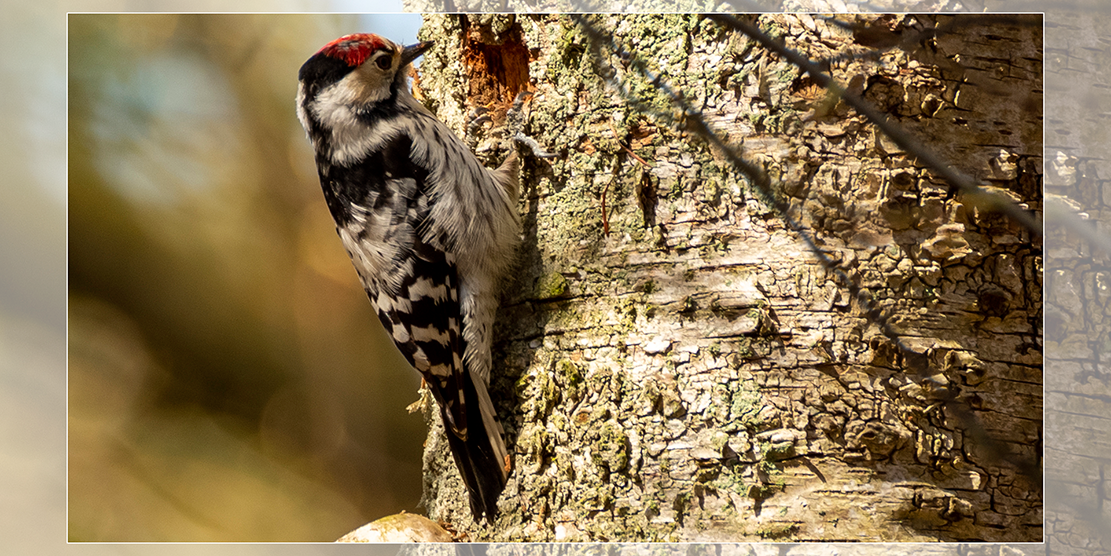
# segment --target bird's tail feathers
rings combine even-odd
[[[451,427],[445,427],[451,451],[467,489],[472,512],[476,521],[484,516],[491,520],[497,516],[497,501],[507,482],[509,469],[509,460],[502,435],[502,427],[497,419],[493,405],[484,384],[477,384],[477,379],[464,377],[463,383],[467,415],[467,429],[465,435],[456,434]]]

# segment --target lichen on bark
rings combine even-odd
[[[426,505],[431,517],[450,522],[472,540],[509,541],[943,540],[1040,541],[1042,489],[1014,461],[1039,461],[1041,441],[1041,243],[1018,225],[976,207],[874,129],[864,118],[811,83],[797,68],[699,15],[590,15],[590,20],[700,110],[707,122],[769,173],[794,217],[884,311],[910,353],[901,353],[777,213],[761,201],[744,178],[702,140],[658,114],[676,114],[669,97],[604,44],[598,50],[567,15],[427,16],[421,36],[439,41],[423,60],[417,88],[438,116],[462,134],[465,113],[481,103],[503,112],[518,91],[529,90],[524,131],[559,156],[549,161],[527,160],[522,171],[522,246],[500,315],[492,389],[515,465],[495,522],[474,524],[433,411],[426,453]],[[960,27],[936,39],[889,50],[876,58],[843,55],[874,51],[854,32],[805,14],[760,15],[757,24],[812,59],[829,59],[833,76],[871,101],[958,168],[1035,211],[1041,210],[1040,26],[1035,15],[1028,24]],[[949,15],[845,16],[845,20],[905,33],[949,22]],[[504,153],[496,119],[474,143],[492,166]],[[941,399],[949,392],[975,419],[963,422]],[[1003,444],[1014,458],[1010,462],[982,443],[981,432]],[[622,95],[612,83],[620,81],[636,102]],[[508,62],[492,63],[504,48]]]

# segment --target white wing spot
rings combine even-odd
[[[438,301],[444,301],[448,296],[447,288],[445,284],[436,284],[430,279],[422,277],[416,280],[409,290],[409,299],[415,301],[424,298],[429,298]]]
[[[435,376],[446,377],[452,375],[451,369],[448,365],[440,364],[430,367],[428,371]]]
[[[430,364],[427,356],[419,346],[413,355],[413,365],[415,369],[422,373],[429,372]]]
[[[395,341],[399,343],[408,343],[410,340],[410,335],[408,331],[403,325],[399,324],[395,324],[392,329],[392,335]]]
[[[411,335],[414,341],[421,342],[435,342],[443,345],[447,345],[449,341],[449,337],[447,331],[440,330],[433,327],[414,327],[411,331]]]

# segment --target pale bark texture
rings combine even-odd
[[[1111,87],[1111,77],[1105,69],[1111,61],[1111,52],[1106,39],[1111,17],[1098,3],[1054,15],[1054,25],[1047,24],[1048,83],[1046,139],[1047,255],[1054,265],[1047,268],[1045,334],[1048,369],[1046,381],[1046,486],[1051,496],[1047,505],[1047,554],[1100,555],[1111,553],[1111,531],[1109,515],[1111,435],[1111,377],[1105,360],[1111,344],[1111,253],[1087,242],[1074,228],[1091,227],[1107,240],[1108,224],[1111,220],[1111,158],[1107,154],[1111,133],[1106,114],[1111,113],[1111,102],[1105,92]],[[1051,200],[1058,210],[1048,218]]]
[[[975,207],[853,111],[744,36],[697,15],[589,15],[588,20],[682,95],[732,145],[770,174],[793,219],[857,282],[866,298],[881,306],[909,353],[902,353],[785,220],[722,155],[667,117],[678,113],[664,91],[603,43],[597,49],[568,15],[428,15],[421,37],[438,41],[422,62],[416,89],[440,118],[462,134],[469,110],[487,105],[493,121],[473,135],[473,145],[492,167],[505,153],[494,130],[515,125],[502,116],[519,90],[534,93],[523,108],[524,131],[559,157],[524,164],[520,209],[524,229],[517,272],[510,278],[500,319],[491,392],[505,426],[514,465],[497,521],[475,525],[434,413],[426,454],[426,510],[472,541],[1041,541],[1042,533],[1041,453],[1042,449],[1041,239],[1006,218]],[[845,56],[828,64],[834,78],[871,101],[957,168],[1035,212],[1041,212],[1042,46],[1040,16],[1027,16],[1021,23],[958,26],[935,40],[917,40],[870,58]],[[772,14],[755,18],[761,28],[814,60],[874,52],[881,42],[954,21],[949,16],[841,16],[876,27],[855,33],[812,16]]]

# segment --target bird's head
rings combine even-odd
[[[421,42],[404,47],[378,35],[361,33],[343,36],[328,43],[302,65],[299,72],[298,115],[312,139],[325,130],[343,128],[353,114],[372,114],[397,102],[399,96],[409,94],[405,80],[409,64],[432,46],[432,42]]]
[[[395,86],[403,87],[407,66],[431,46],[432,42],[422,42],[404,47],[375,34],[352,34],[338,38],[323,47],[303,64],[299,73],[299,80],[303,85],[314,89],[319,93],[330,87],[339,87],[345,90],[352,96],[352,100],[366,103],[379,101],[386,97]]]

